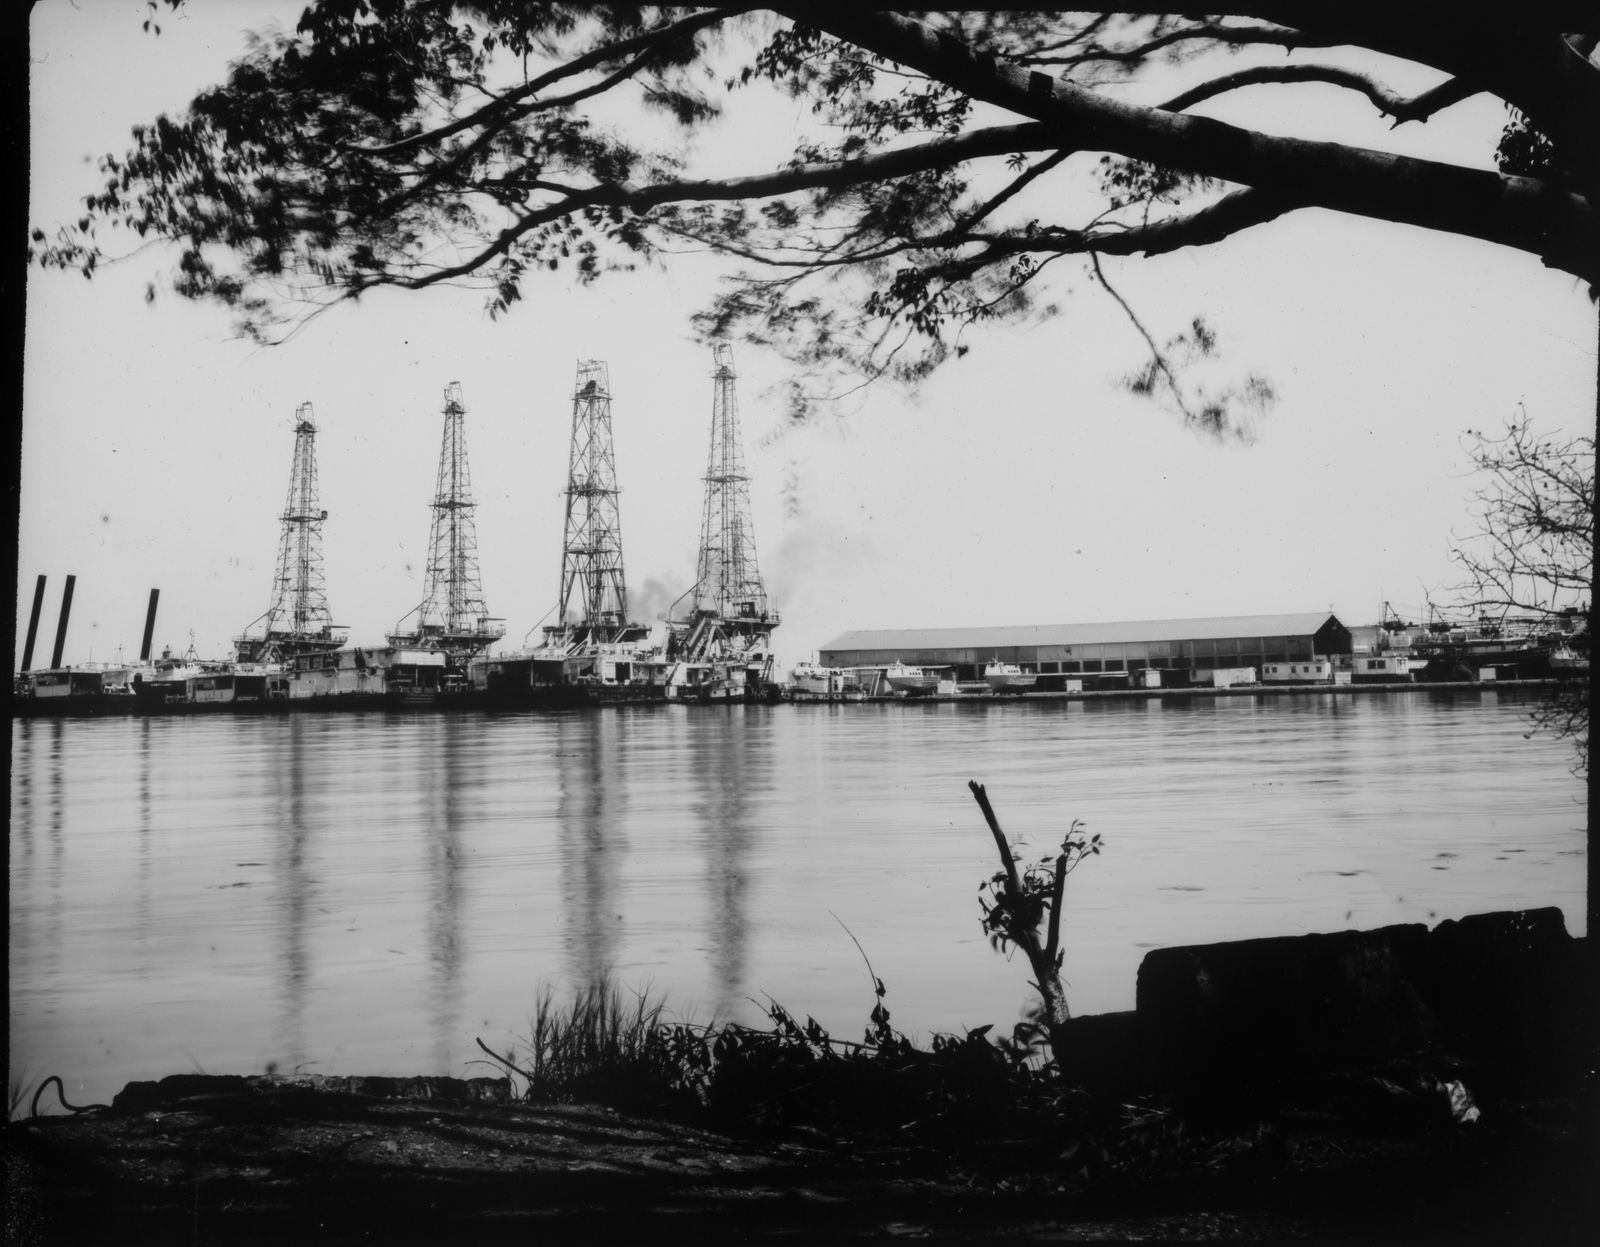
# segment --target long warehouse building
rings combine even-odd
[[[951,668],[957,681],[981,680],[984,666],[992,662],[1013,663],[1025,671],[1038,672],[1041,689],[1056,683],[1047,677],[1088,676],[1115,678],[1150,668],[1174,674],[1325,659],[1352,653],[1352,633],[1330,612],[1300,613],[1105,623],[989,627],[856,630],[837,636],[819,651],[819,661],[826,667],[857,668],[903,663],[914,666]]]

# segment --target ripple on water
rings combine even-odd
[[[18,722],[13,737],[10,958],[14,1068],[74,1073],[90,1099],[105,1099],[126,1081],[194,1068],[247,1072],[265,1067],[394,1074],[467,1072],[477,1035],[498,1046],[525,1032],[538,990],[582,984],[609,968],[625,985],[654,987],[680,1015],[755,1019],[766,993],[845,1036],[864,1026],[875,997],[856,939],[887,986],[894,1021],[914,1034],[1014,1020],[1028,993],[1024,967],[995,955],[979,930],[975,887],[996,868],[992,844],[965,781],[984,782],[1006,831],[1028,857],[1051,854],[1074,818],[1104,837],[1105,851],[1070,877],[1064,930],[1073,1003],[1079,1013],[1130,1008],[1138,959],[1152,946],[1446,918],[1486,909],[1559,904],[1576,935],[1583,917],[1583,807],[1565,743],[1524,736],[1529,698],[1503,689],[1491,700],[1469,693],[1150,702],[619,708],[598,713]]]

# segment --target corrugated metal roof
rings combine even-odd
[[[1298,613],[1144,621],[1043,625],[865,630],[847,631],[819,648],[825,652],[848,650],[976,649],[993,646],[1037,646],[1214,639],[1235,637],[1302,636],[1314,634],[1336,616],[1325,611]]]

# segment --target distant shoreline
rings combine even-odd
[[[907,696],[860,696],[852,697],[811,695],[786,699],[795,704],[855,702],[881,703],[927,702],[973,704],[1009,704],[1039,701],[1147,700],[1169,698],[1210,698],[1219,697],[1348,694],[1465,690],[1491,691],[1499,687],[1522,689],[1557,687],[1577,682],[1549,677],[1487,681],[1385,682],[1338,684],[1254,684],[1223,687],[1169,687],[1083,691],[1033,691],[1017,694],[985,692]]]
[[[10,710],[14,719],[204,716],[226,715],[246,717],[303,713],[427,713],[473,711],[492,712],[602,708],[614,705],[691,705],[691,701],[638,697],[567,699],[547,705],[518,703],[466,693],[424,701],[400,701],[381,694],[349,694],[315,698],[256,700],[242,702],[139,704],[132,699],[102,697],[72,705],[65,699],[46,701],[13,697]],[[805,694],[764,702],[717,702],[710,705],[741,704],[916,704],[1007,705],[1048,701],[1104,701],[1346,695],[1440,691],[1493,691],[1501,687],[1518,690],[1556,688],[1588,682],[1544,677],[1487,681],[1385,682],[1337,684],[1254,684],[1223,687],[1178,687],[1012,693],[979,692],[917,695]]]

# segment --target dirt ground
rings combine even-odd
[[[841,1242],[906,1238],[942,1241],[1304,1241],[1338,1243],[1600,1243],[1594,1188],[1600,1178],[1575,1100],[1525,1103],[1469,1124],[1370,1119],[1359,1125],[1314,1114],[1280,1113],[1270,1132],[1150,1155],[1150,1163],[1107,1167],[1084,1151],[1022,1139],[934,1149],[908,1141],[853,1143],[800,1132],[766,1142],[739,1140],[587,1106],[531,1107],[503,1099],[503,1084],[345,1079],[182,1078],[119,1096],[117,1109],[13,1122],[6,1127],[7,1243],[109,1243],[556,1242]]]

